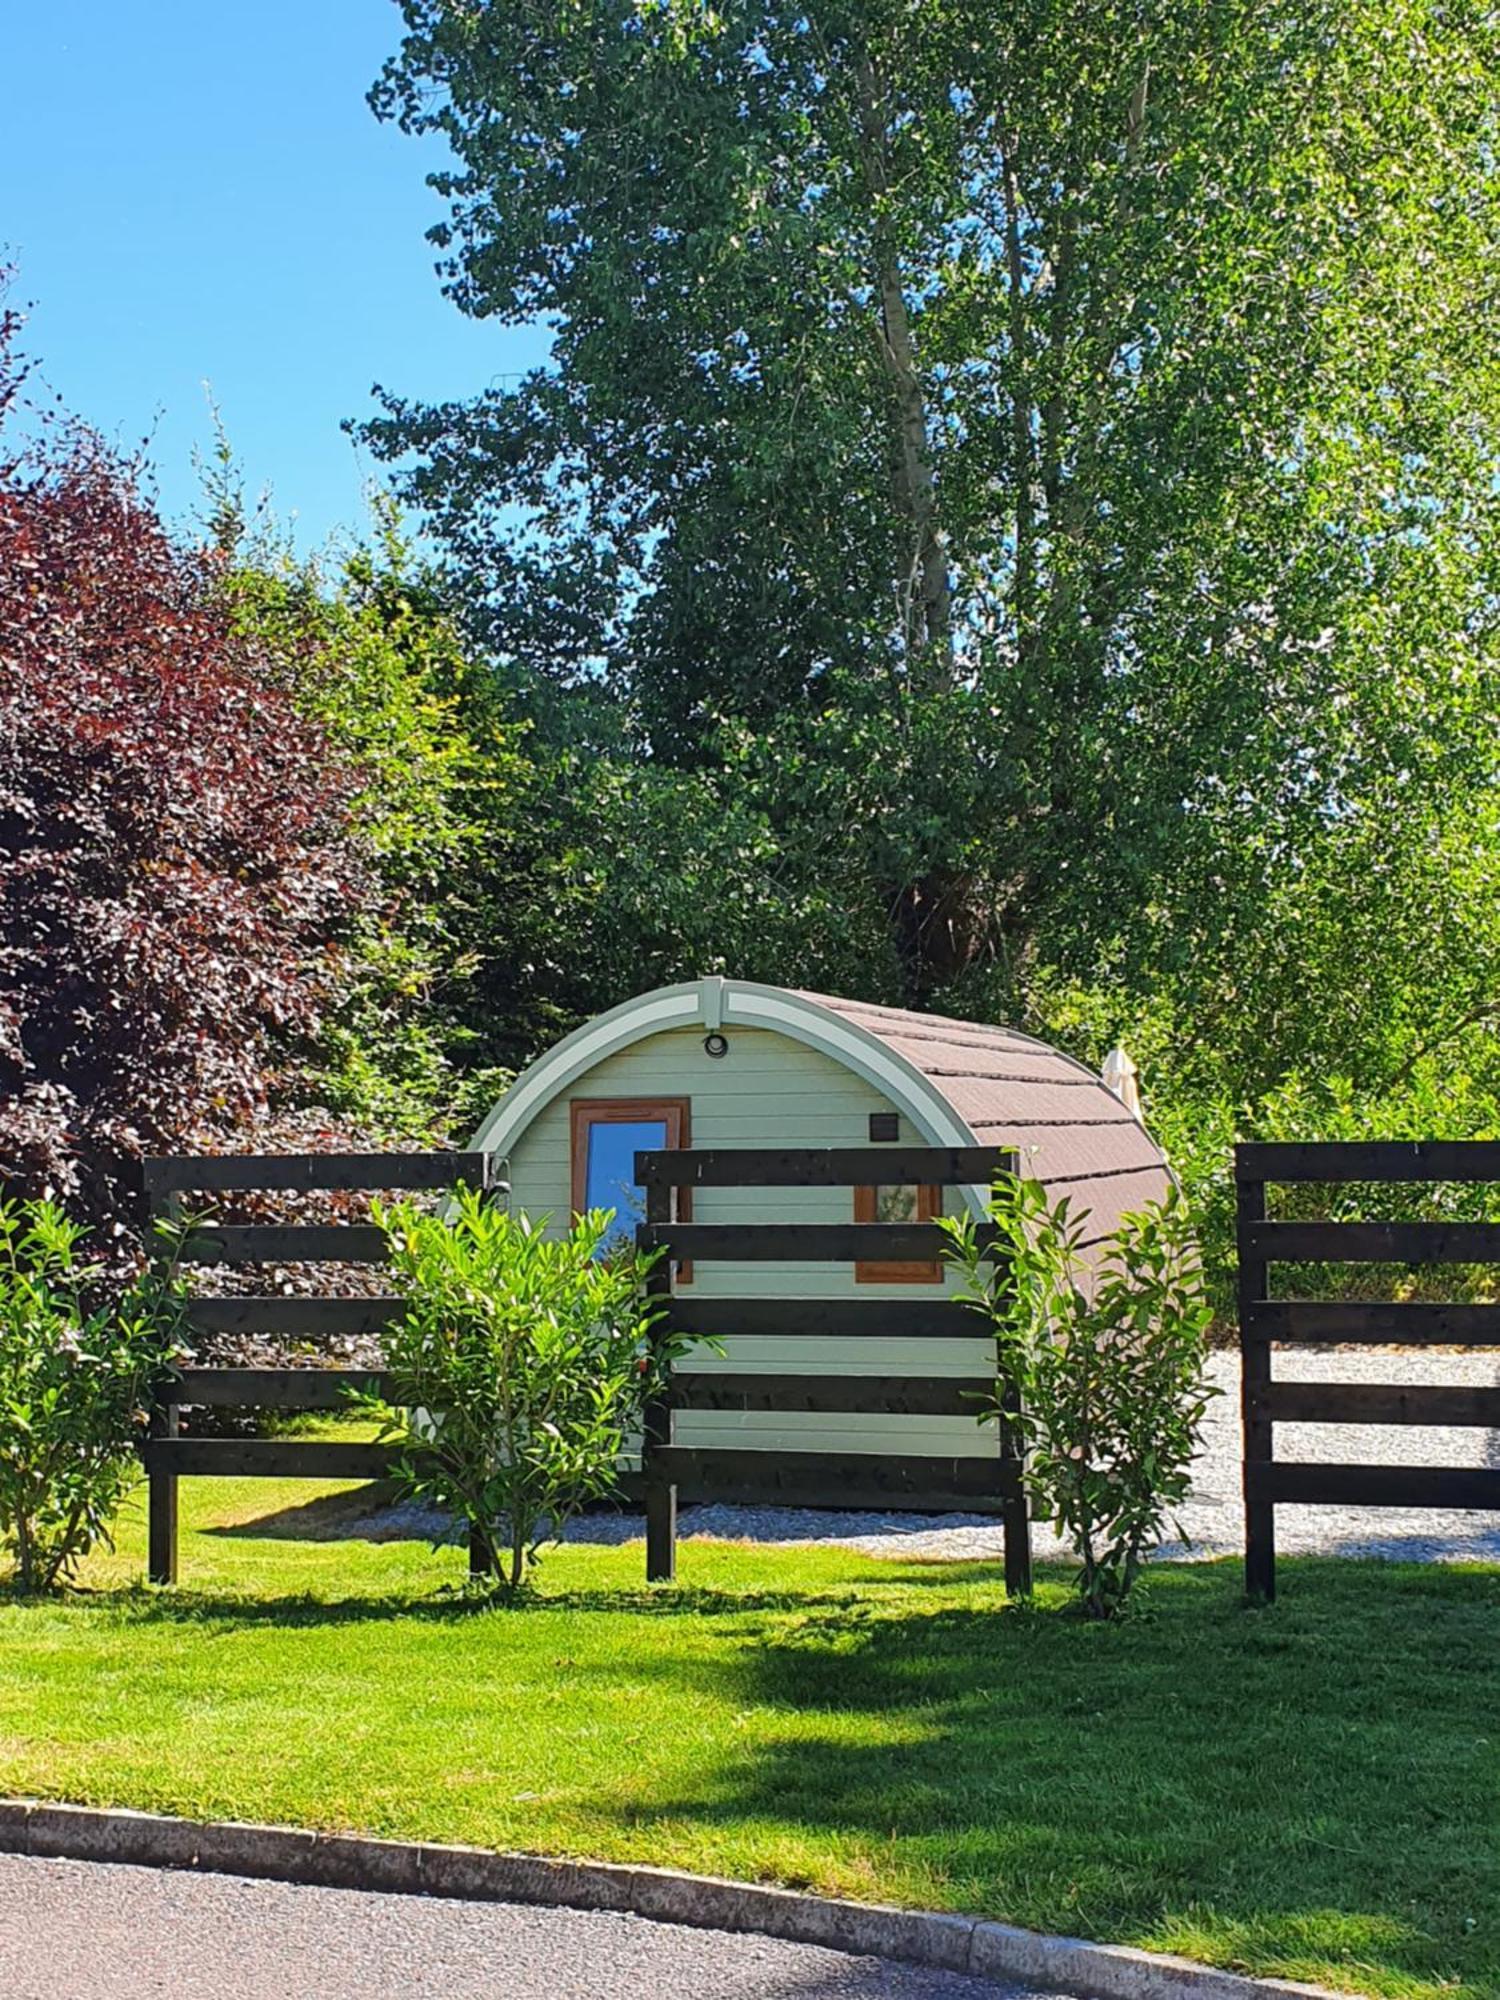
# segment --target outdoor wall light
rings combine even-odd
[[[704,1051],[710,1058],[721,1059],[727,1054],[729,1045],[726,1036],[716,1031],[705,1035],[703,1043]]]

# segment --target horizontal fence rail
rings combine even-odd
[[[952,1510],[1004,1516],[1020,1501],[1019,1467],[998,1471],[989,1459],[831,1452],[776,1453],[750,1449],[665,1447],[659,1452],[658,1472],[695,1500],[742,1504],[881,1509],[897,1503],[914,1510]]]
[[[1276,1423],[1500,1428],[1500,1386],[1281,1380],[1274,1376],[1273,1351],[1278,1345],[1456,1345],[1500,1348],[1500,1304],[1270,1297],[1273,1266],[1363,1263],[1466,1266],[1500,1264],[1500,1223],[1277,1220],[1267,1215],[1267,1184],[1500,1183],[1500,1142],[1267,1142],[1239,1145],[1235,1152],[1247,1591],[1269,1600],[1275,1593],[1275,1509],[1278,1504],[1500,1510],[1500,1469],[1288,1461],[1275,1455]]]
[[[431,1154],[350,1154],[177,1156],[146,1159],[142,1167],[146,1195],[153,1201],[173,1193],[244,1191],[444,1191],[460,1185],[483,1189],[492,1185],[492,1156],[474,1151]]]
[[[147,1475],[327,1479],[378,1479],[388,1475],[398,1455],[392,1448],[370,1443],[338,1441],[180,1438],[147,1442],[144,1452]]]
[[[1029,1530],[1016,1406],[1007,1405],[995,1456],[743,1448],[738,1445],[683,1446],[674,1441],[675,1416],[686,1413],[977,1417],[1000,1396],[994,1373],[951,1380],[922,1370],[918,1344],[910,1370],[825,1373],[738,1368],[725,1361],[680,1363],[647,1415],[641,1462],[647,1509],[647,1576],[657,1581],[674,1575],[678,1500],[748,1504],[967,1511],[999,1516],[1004,1523],[1007,1588],[1016,1593],[1030,1588]],[[675,1150],[637,1153],[636,1179],[646,1192],[646,1218],[636,1232],[641,1251],[662,1253],[649,1281],[667,1316],[660,1331],[706,1339],[765,1336],[802,1342],[875,1339],[916,1343],[984,1335],[989,1323],[958,1299],[685,1298],[670,1291],[674,1264],[938,1263],[950,1239],[935,1223],[693,1222],[672,1220],[673,1194],[694,1189],[815,1189],[893,1185],[985,1187],[1017,1168],[1014,1154],[998,1148],[929,1148],[894,1145],[850,1148]],[[981,1224],[981,1247],[996,1252],[996,1232]]]
[[[1500,1346],[1500,1305],[1484,1303],[1418,1303],[1402,1301],[1340,1301],[1252,1299],[1242,1308],[1242,1322],[1254,1336],[1283,1344],[1420,1345]]]
[[[286,1296],[252,1298],[203,1296],[190,1301],[186,1317],[191,1330],[200,1334],[244,1333],[322,1341],[357,1337],[377,1333],[402,1311],[402,1300],[389,1295],[347,1298]]]
[[[950,1239],[935,1223],[848,1223],[815,1223],[641,1224],[637,1242],[644,1251],[663,1250],[683,1261],[834,1263],[865,1261],[939,1261]],[[978,1233],[982,1250],[993,1248],[996,1232],[988,1225],[981,1225]]]
[[[1347,1382],[1319,1383],[1296,1380],[1271,1382],[1265,1396],[1266,1413],[1272,1421],[1382,1425],[1500,1428],[1500,1387],[1424,1385],[1394,1386]]]
[[[1500,1181],[1500,1141],[1442,1142],[1379,1141],[1365,1142],[1247,1142],[1236,1147],[1236,1177],[1249,1182],[1293,1183],[1306,1182],[1348,1183],[1458,1182],[1479,1183]]]
[[[1268,1502],[1485,1510],[1500,1507],[1500,1470],[1489,1468],[1444,1468],[1419,1466],[1336,1463],[1273,1462],[1257,1468],[1249,1484],[1257,1496]]]
[[[878,1185],[990,1185],[997,1173],[1015,1172],[1015,1156],[991,1147],[945,1148],[892,1145],[817,1149],[711,1148],[637,1153],[636,1178],[641,1186],[748,1188],[843,1187]]]
[[[212,1367],[180,1369],[163,1378],[157,1390],[161,1400],[187,1407],[246,1407],[303,1411],[346,1409],[355,1395],[387,1395],[388,1379],[380,1370],[309,1367],[299,1368]]]
[[[678,1294],[672,1299],[671,1321],[680,1332],[708,1340],[731,1336],[866,1340],[897,1338],[904,1341],[971,1339],[988,1331],[987,1322],[961,1300],[942,1298],[797,1299],[795,1321],[789,1324],[785,1300],[763,1298],[690,1298]]]
[[[355,1263],[380,1263],[386,1260],[385,1234],[375,1225],[354,1224],[256,1225],[214,1225],[192,1233],[185,1239],[180,1252],[182,1262],[194,1265],[278,1264],[315,1261]]]
[[[392,1446],[339,1440],[196,1437],[180,1435],[180,1411],[193,1408],[316,1411],[347,1410],[356,1394],[384,1394],[389,1385],[380,1370],[350,1367],[204,1367],[185,1365],[163,1376],[156,1389],[144,1459],[149,1485],[149,1572],[153,1582],[175,1582],[178,1565],[178,1479],[190,1476],[377,1480],[388,1475],[398,1455]],[[142,1175],[148,1208],[153,1214],[192,1212],[196,1198],[241,1194],[443,1193],[460,1186],[485,1192],[499,1189],[490,1155],[475,1152],[433,1153],[184,1156],[146,1160]],[[383,1231],[368,1222],[224,1222],[194,1217],[195,1226],[179,1248],[182,1263],[199,1267],[228,1266],[254,1271],[294,1264],[379,1265],[387,1260]],[[204,1296],[190,1300],[185,1317],[189,1337],[243,1336],[330,1344],[376,1334],[399,1314],[403,1303],[393,1296],[279,1295],[264,1297]],[[475,1548],[470,1559],[482,1567],[487,1553]]]
[[[1268,1221],[1247,1226],[1241,1235],[1245,1251],[1254,1259],[1267,1262],[1336,1263],[1391,1262],[1409,1264],[1442,1263],[1486,1263],[1500,1261],[1500,1222],[1336,1222]]]
[[[840,1414],[977,1415],[984,1402],[993,1400],[995,1385],[992,1378],[955,1379],[924,1376],[869,1375],[832,1377],[822,1375],[770,1374],[741,1375],[678,1369],[672,1378],[673,1409],[700,1412],[783,1412]]]

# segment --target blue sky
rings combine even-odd
[[[20,267],[15,293],[34,308],[24,343],[66,405],[128,449],[147,436],[164,509],[174,520],[190,521],[199,500],[191,453],[211,438],[204,383],[210,383],[253,493],[269,482],[276,510],[305,549],[362,518],[364,485],[379,473],[340,431],[340,420],[368,412],[373,381],[423,399],[466,395],[545,356],[544,332],[470,323],[441,297],[424,231],[442,212],[423,176],[442,161],[438,149],[374,121],[363,94],[401,34],[394,0],[137,0],[35,0],[5,8],[6,144],[0,152],[0,257]]]

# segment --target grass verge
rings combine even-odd
[[[141,1587],[143,1527],[134,1508],[115,1556],[94,1562],[80,1591],[57,1603],[0,1602],[0,1792],[672,1865],[859,1897],[971,1912],[1384,1995],[1479,1997],[1500,1990],[1500,1572],[1340,1561],[1283,1563],[1283,1598],[1272,1610],[1244,1610],[1233,1564],[1163,1567],[1144,1587],[1142,1615],[1115,1629],[1068,1616],[1065,1583],[1045,1576],[1033,1609],[1005,1608],[996,1567],[879,1563],[840,1551],[684,1544],[677,1588],[644,1589],[641,1548],[570,1547],[547,1557],[536,1596],[517,1609],[477,1608],[442,1592],[463,1574],[459,1551],[342,1537],[357,1503],[324,1485],[184,1481],[183,1585],[171,1593]]]

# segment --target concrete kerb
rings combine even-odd
[[[568,1860],[230,1822],[195,1822],[133,1811],[0,1799],[0,1852],[228,1873],[318,1886],[618,1912],[695,1927],[756,1934],[1069,1993],[1083,2000],[1349,2000],[1308,1984],[1249,1978],[1169,1956],[1036,1933],[987,1920],[848,1902],[652,1867]]]

